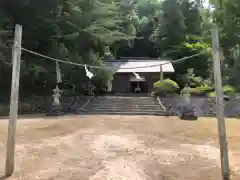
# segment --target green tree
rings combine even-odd
[[[162,15],[160,19],[161,21],[159,25],[156,29],[152,37],[154,41],[155,41],[157,46],[161,51],[163,55],[168,51],[175,50],[177,46],[184,42],[185,38],[185,31],[186,27],[184,21],[184,16],[181,9],[181,5],[178,0],[165,0],[162,5]]]
[[[211,1],[210,1],[214,7],[213,13],[212,14],[212,18],[217,25],[218,25],[220,38],[220,45],[224,55],[224,79],[227,80],[227,83],[230,83],[236,86],[238,86],[239,82],[238,73],[236,73],[240,70],[239,61],[239,57],[237,57],[235,52],[239,51],[237,50],[239,45],[239,37],[240,27],[239,25],[240,21],[239,14],[240,2],[236,0],[229,1],[225,0],[213,0]]]
[[[23,25],[23,46],[28,49],[44,54],[73,62],[100,65],[102,62],[101,58],[105,53],[105,46],[111,47],[116,43],[123,41],[128,41],[135,38],[135,33],[127,32],[125,27],[129,22],[127,18],[131,11],[122,11],[121,1],[115,0],[55,0],[51,1],[45,0],[32,0],[6,1],[1,1],[0,18],[0,44],[1,51],[0,55],[1,59],[0,66],[1,69],[5,68],[3,76],[7,73],[11,74],[11,70],[7,65],[11,56],[11,49],[4,51],[5,47],[13,37],[8,35],[4,35],[6,30],[10,29],[10,33],[13,34],[14,26],[16,23]],[[21,68],[21,80],[22,88],[32,86],[20,92],[26,94],[38,93],[43,93],[45,89],[48,94],[55,83],[56,76],[55,73],[55,63],[24,52]],[[78,83],[87,78],[85,76],[84,68],[76,67],[64,64],[60,64],[65,83]],[[10,88],[4,83],[5,79],[1,79],[0,84]],[[10,75],[7,81],[10,82]],[[44,88],[45,86],[51,89]],[[7,89],[5,93],[9,91]]]

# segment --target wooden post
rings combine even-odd
[[[10,109],[9,120],[8,129],[7,148],[6,155],[5,176],[11,176],[14,170],[15,143],[16,127],[17,120],[18,114],[18,105],[19,87],[20,67],[21,56],[21,52],[22,32],[22,26],[16,24],[15,29],[14,46],[12,52],[12,81],[11,90]]]
[[[88,86],[88,93],[91,98],[92,95],[92,83],[90,78],[89,77]]]
[[[161,82],[164,78],[163,69],[162,65],[160,65],[160,80]]]
[[[230,176],[229,162],[228,155],[228,149],[226,133],[225,121],[224,116],[224,112],[222,84],[221,69],[220,62],[219,43],[219,39],[217,26],[214,26],[212,32],[212,43],[213,63],[214,77],[216,93],[216,97],[217,113],[216,113],[218,121],[219,145],[220,143],[220,154],[221,162],[222,174],[223,180],[229,180]]]

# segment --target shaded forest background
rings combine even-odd
[[[207,52],[179,64],[174,64],[175,72],[173,79],[183,85],[192,80],[204,84],[212,84],[211,31],[211,24],[214,20],[219,28],[223,63],[222,64],[224,85],[231,85],[236,91],[240,90],[238,74],[240,67],[239,54],[240,10],[240,0],[212,0],[207,8],[206,3],[200,0],[104,0],[0,0],[0,102],[9,99],[11,78],[11,47],[13,40],[14,24],[21,24],[23,28],[23,47],[49,56],[73,62],[100,65],[106,60],[122,57],[131,57],[166,58],[176,59],[195,54],[202,51]],[[20,93],[20,98],[51,95],[56,81],[55,62],[48,60],[23,52],[21,64]],[[60,64],[61,71],[63,76],[64,84],[74,84],[79,93],[84,92],[80,82],[87,81],[84,68],[64,64]],[[90,69],[96,75],[93,81],[96,87],[101,87],[106,84],[109,74],[103,70]]]

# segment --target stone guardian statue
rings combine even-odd
[[[62,91],[62,90],[59,89],[57,85],[55,89],[53,89],[54,94],[53,95],[53,104],[52,105],[56,106],[60,106],[60,99]]]

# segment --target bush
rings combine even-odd
[[[234,97],[237,99],[240,99],[240,93],[236,93]]]
[[[189,87],[194,88],[198,86],[202,86],[200,85],[204,84],[203,79],[200,77],[193,75],[189,74],[191,75],[183,75],[177,79],[179,82],[179,83],[181,82],[182,87],[184,87],[186,83],[187,85],[188,83]]]
[[[209,98],[210,97],[216,97],[216,92],[211,92],[207,94]]]
[[[165,79],[162,81],[158,81],[154,83],[154,94],[155,96],[158,95],[175,94],[178,91],[179,87],[179,85],[174,81],[170,79]]]
[[[93,91],[95,95],[101,95],[106,93],[107,92],[107,88],[108,80],[113,78],[111,74],[107,71],[99,69],[96,74],[97,75],[93,77],[92,82],[93,87],[94,85],[94,89]]]
[[[9,105],[0,104],[0,116],[8,116],[9,114]]]
[[[225,85],[224,87],[223,85],[223,93],[226,95],[232,96],[236,93],[236,89],[233,87],[229,85]]]
[[[178,89],[179,87],[179,85],[174,81],[170,79],[163,79],[165,80],[161,81],[160,80],[154,83],[154,88],[167,87],[172,87]]]
[[[214,88],[210,87],[206,84],[203,85],[199,86],[198,86],[195,88],[193,88],[187,87],[182,90],[183,92],[185,91],[191,94],[191,96],[206,96],[209,92],[213,91]]]
[[[203,81],[201,77],[193,76],[191,76],[186,78],[190,79],[189,80],[190,84],[188,84],[192,87],[197,87],[202,85],[203,83],[202,84]]]
[[[223,85],[223,94],[229,96],[235,96],[236,94],[236,89],[233,87],[229,85],[225,85],[224,87]],[[214,91],[215,92],[210,92],[208,93],[208,97],[216,97],[216,92]]]
[[[182,89],[182,93],[188,92],[186,93],[188,93],[192,96],[198,95],[202,95],[202,93],[198,88],[184,87],[186,88]]]
[[[201,94],[205,96],[209,93],[215,90],[216,89],[206,84],[205,84],[197,87],[196,86],[196,90],[197,88],[198,90]]]
[[[229,96],[233,96],[231,97],[235,96],[239,96],[236,94],[236,89],[233,87],[229,85],[225,85],[224,87],[223,85],[223,94]],[[210,92],[208,93],[208,97],[216,97],[216,92],[214,91],[215,92]]]

